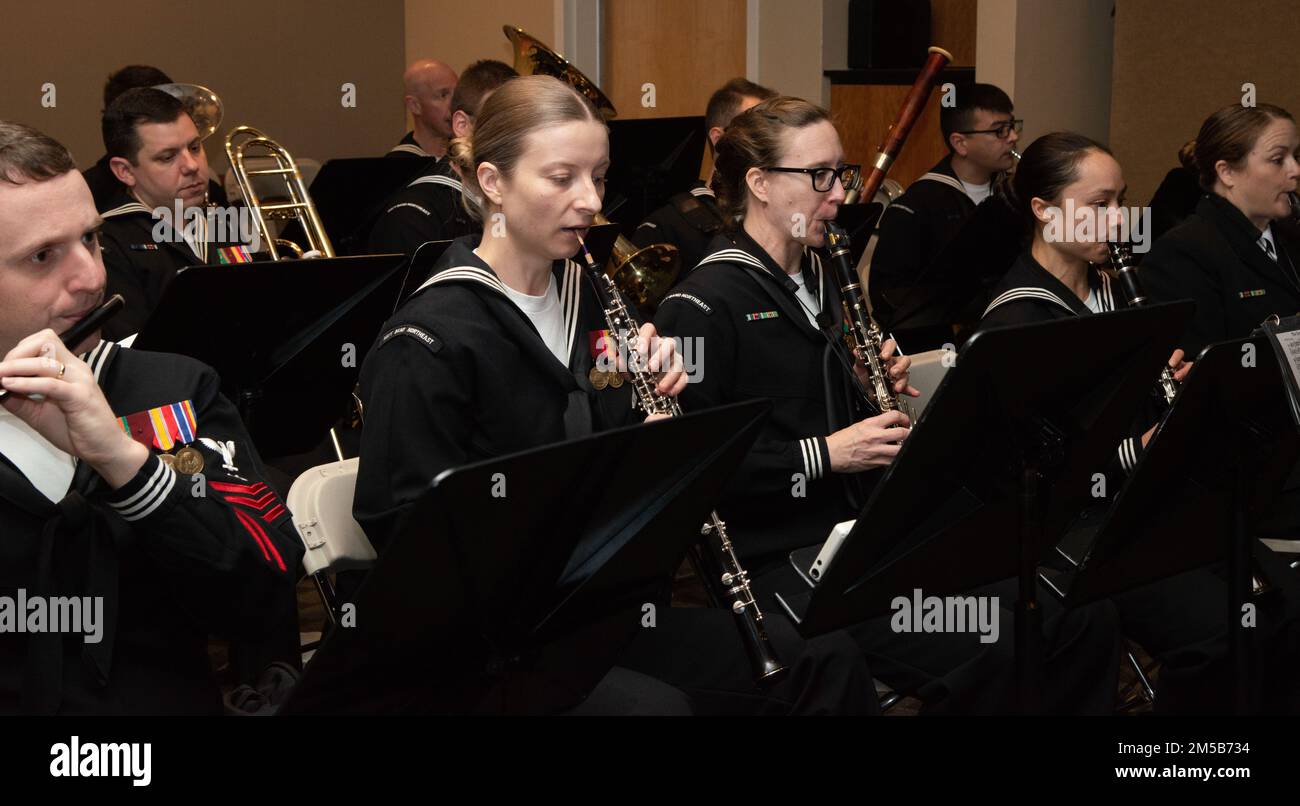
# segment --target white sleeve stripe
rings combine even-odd
[[[816,438],[807,438],[799,441],[803,454],[808,477],[812,480],[820,479],[823,471],[821,454]]]
[[[164,474],[156,483],[152,480],[146,489],[153,489],[148,497],[129,509],[119,509],[119,513],[126,521],[136,521],[148,516],[160,506],[175,486],[176,478],[175,471],[163,464]]]
[[[119,502],[110,504],[114,509],[123,510],[131,507],[134,505],[148,493],[151,488],[155,487],[158,481],[169,468],[160,460],[157,463],[157,467],[144,486],[135,494],[126,500]]]

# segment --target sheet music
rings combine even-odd
[[[1291,330],[1287,331],[1279,331],[1275,334],[1279,345],[1286,358],[1293,382],[1300,386],[1300,330]]]

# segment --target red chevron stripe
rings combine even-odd
[[[268,549],[273,556],[277,565],[282,572],[287,571],[286,565],[278,551],[259,523],[250,515],[239,510],[234,510],[249,531],[255,530],[260,539],[259,545],[263,547],[264,557]]]
[[[243,485],[215,482],[210,482],[209,486],[221,492],[256,495],[266,488],[266,485],[260,482],[254,485]]]
[[[256,499],[244,497],[232,496],[224,496],[228,502],[244,505],[260,511],[264,510],[268,505],[276,500],[276,494],[269,490]]]
[[[239,521],[254,539],[267,562],[271,561],[270,555],[259,532],[250,521],[250,516],[240,510],[233,510]]]
[[[261,517],[264,522],[271,523],[282,514],[286,511],[283,506],[277,504],[277,506]]]

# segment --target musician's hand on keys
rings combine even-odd
[[[898,347],[893,339],[888,339],[882,345],[880,356],[887,368],[887,373],[893,383],[892,388],[895,394],[906,394],[912,397],[920,397],[920,391],[909,384],[911,360],[910,356],[893,355]]]
[[[1184,360],[1185,352],[1180,348],[1174,350],[1168,362],[1169,367],[1173,370],[1174,379],[1180,383],[1186,378],[1192,367],[1193,363]]]
[[[901,448],[900,443],[907,438],[911,430],[907,417],[899,411],[892,411],[874,417],[868,418],[832,434],[826,438],[830,459],[830,469],[835,472],[852,473],[890,464]]]
[[[88,463],[116,490],[130,481],[148,458],[148,449],[133,440],[123,431],[88,366],[66,348],[53,330],[47,329],[22,339],[0,362],[0,384],[11,393],[2,400],[4,407],[31,427],[57,448]]]
[[[674,339],[659,337],[652,323],[645,323],[640,327],[638,343],[643,362],[648,358],[648,368],[651,373],[661,373],[655,388],[660,394],[676,398],[687,384],[687,377],[681,355],[677,351]]]

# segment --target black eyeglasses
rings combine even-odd
[[[791,173],[801,173],[809,175],[814,190],[820,192],[827,192],[832,189],[834,181],[838,178],[846,190],[855,187],[860,178],[861,172],[861,165],[847,164],[834,169],[830,168],[811,168],[771,167],[764,170]]]
[[[1013,119],[1000,123],[994,128],[983,130],[973,130],[956,132],[965,135],[988,133],[986,134],[993,134],[1000,139],[1006,139],[1013,128],[1019,134],[1022,130],[1024,121],[1021,119]]]

